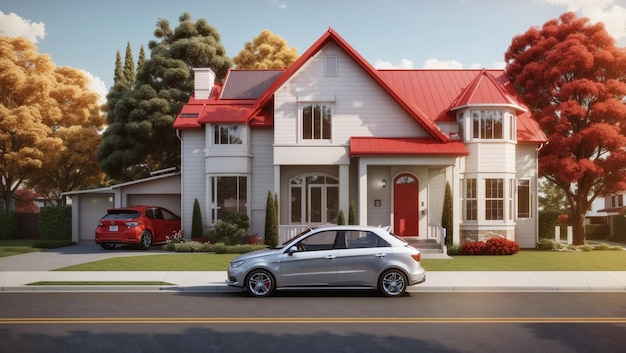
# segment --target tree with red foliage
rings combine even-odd
[[[505,73],[531,110],[532,114],[548,137],[548,143],[539,150],[539,173],[567,193],[568,203],[572,213],[573,241],[574,245],[583,245],[585,241],[584,221],[586,212],[597,197],[612,192],[626,189],[626,104],[626,50],[617,46],[614,38],[609,35],[602,23],[591,24],[587,18],[579,18],[573,13],[569,12],[545,23],[541,28],[533,27],[523,34],[514,37],[505,55],[506,65]]]

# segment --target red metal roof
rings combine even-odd
[[[517,141],[522,142],[540,143],[548,140],[525,106],[521,103],[517,93],[502,70],[492,69],[453,69],[449,70],[443,69],[429,70],[411,69],[409,70],[379,70],[379,73],[393,85],[399,89],[406,99],[420,108],[428,118],[437,123],[448,122],[456,122],[456,115],[454,109],[474,105],[480,106],[499,105],[513,106],[517,111]]]
[[[419,138],[385,138],[363,137],[352,137],[350,140],[350,156],[363,155],[444,155],[452,156],[465,155],[470,154],[462,141],[451,141],[444,143],[433,139]]]
[[[331,28],[330,28],[277,79],[259,99],[257,103],[250,112],[248,119],[253,119],[263,108],[267,104],[271,101],[276,90],[279,88],[301,68],[308,61],[329,42],[333,42],[382,88],[388,95],[433,138],[443,142],[448,141],[449,137],[440,131],[436,124],[426,117],[426,115],[416,106],[412,104],[381,76],[379,75],[377,70],[370,64],[340,36]]]
[[[286,70],[231,70],[227,75],[225,83],[216,85],[208,100],[196,100],[193,96],[175,120],[174,128],[200,128],[202,123],[248,123],[254,126],[271,126],[273,122],[273,95],[288,80],[310,59],[329,42],[333,42],[367,74],[412,118],[436,141],[447,142],[451,139],[438,128],[437,123],[456,122],[455,109],[475,105],[479,106],[500,105],[513,106],[517,111],[517,138],[519,142],[541,143],[547,141],[546,137],[518,97],[517,93],[502,70],[471,69],[467,70],[376,70],[336,32],[329,28],[299,59]],[[197,122],[193,123],[182,115],[191,110],[187,105],[204,105]]]

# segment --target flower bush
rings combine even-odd
[[[469,242],[462,244],[460,252],[464,255],[512,255],[519,252],[520,248],[518,243],[502,237],[492,237],[485,242],[479,241]]]

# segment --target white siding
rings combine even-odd
[[[194,200],[198,199],[202,213],[203,218],[203,222],[205,226],[210,222],[210,215],[207,213],[209,209],[206,198],[205,169],[204,171],[205,164],[204,160],[205,150],[205,135],[204,130],[199,129],[197,130],[182,130],[181,148],[182,158],[181,162],[182,174],[181,189],[182,187],[181,200],[181,207],[182,227],[185,232],[186,237],[191,237],[191,228]]]
[[[516,162],[517,172],[517,179],[530,179],[531,185],[531,218],[516,218],[516,240],[521,248],[536,248],[538,220],[537,205],[538,201],[537,196],[538,192],[537,173],[537,154],[536,150],[537,146],[528,144],[521,144],[517,146]]]
[[[470,143],[466,144],[469,154],[465,159],[465,172],[498,173],[514,173],[516,170],[516,145],[512,143],[492,142],[483,142],[479,143]]]
[[[272,129],[253,129],[250,134],[251,138],[251,145],[255,147],[252,150],[252,167],[251,188],[248,201],[251,214],[250,218],[251,234],[258,234],[263,237],[264,235],[265,224],[266,204],[268,191],[276,192],[273,190],[274,184],[274,168],[272,154],[272,145],[273,133]]]
[[[299,141],[298,97],[308,100],[335,98],[332,128],[332,145],[344,145],[348,143],[351,136],[410,137],[426,137],[427,135],[415,121],[410,117],[355,63],[333,44],[329,44],[321,50],[275,93],[275,145],[296,145]],[[338,77],[324,77],[324,58],[327,54],[338,56]]]

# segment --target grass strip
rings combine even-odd
[[[111,286],[115,285],[134,286],[152,286],[175,285],[167,282],[157,281],[40,281],[27,284],[29,286],[84,286],[82,285],[91,286]]]

